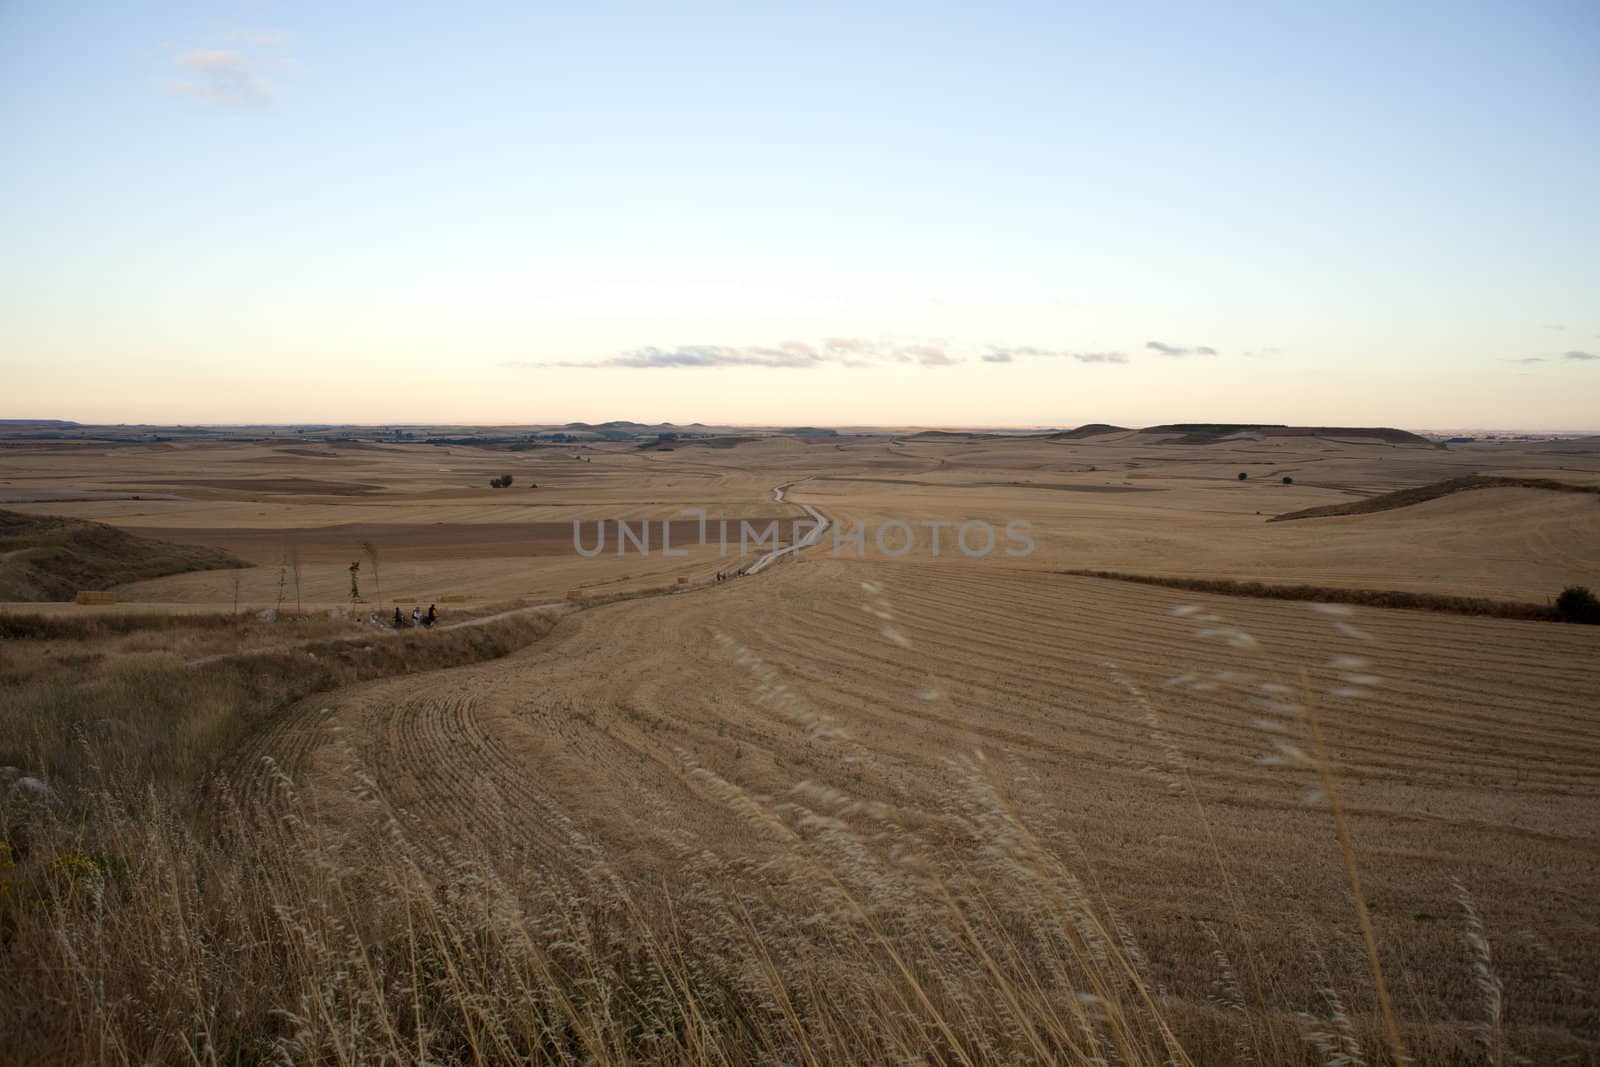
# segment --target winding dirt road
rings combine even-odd
[[[756,574],[783,556],[797,553],[818,543],[830,525],[828,517],[811,505],[804,502],[787,500],[786,491],[797,482],[789,482],[773,487],[772,492],[775,501],[796,504],[806,512],[811,524],[809,531],[791,545],[768,552],[748,567],[745,572],[747,576]]]

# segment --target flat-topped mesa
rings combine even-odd
[[[1244,437],[1319,437],[1349,439],[1369,439],[1389,444],[1422,446],[1432,448],[1440,447],[1437,443],[1412,432],[1388,427],[1293,426],[1281,424],[1254,424],[1199,423],[1195,424],[1167,424],[1144,428],[1140,432],[1144,434],[1177,434],[1181,436],[1166,443],[1191,444],[1211,444]]]

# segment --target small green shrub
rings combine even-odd
[[[1563,621],[1587,624],[1600,624],[1600,601],[1588,587],[1572,586],[1567,588],[1557,597],[1555,606],[1558,615]]]
[[[1243,481],[1247,480],[1248,476],[1247,472],[1240,472],[1237,477],[1239,481]]]
[[[1282,479],[1282,484],[1287,485],[1293,485],[1293,480],[1292,476],[1284,476]]]

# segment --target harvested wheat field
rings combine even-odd
[[[614,443],[509,454],[465,446],[197,444],[0,452],[9,510],[90,520],[158,541],[222,550],[255,566],[173,574],[114,587],[119,606],[7,605],[7,760],[52,794],[44,823],[11,817],[5,901],[9,958],[32,993],[0,1009],[9,1055],[33,1062],[200,1062],[1163,1063],[1596,1062],[1600,1030],[1600,628],[1552,621],[1560,589],[1600,579],[1600,452],[1521,445],[1462,449],[1331,433],[1204,440],[1123,430],[1064,440],[973,435],[739,439],[726,447],[644,450]],[[1367,513],[1268,521],[1473,473],[1558,481],[1575,491],[1497,484]],[[600,519],[664,522],[686,554],[574,550]],[[1068,571],[1309,586],[1308,602],[1207,594]],[[780,541],[723,554],[686,508],[736,527],[783,519]],[[449,596],[436,632],[393,632],[361,620]],[[1414,596],[1429,611],[1316,602],[1370,589]],[[141,812],[116,798],[141,765],[163,768]],[[831,524],[817,536],[787,524],[815,513]],[[362,600],[350,600],[348,564],[360,559]]]
[[[495,4],[489,9],[296,3],[0,4],[6,162],[0,234],[0,1062],[55,1067],[1364,1067],[1600,1065],[1600,154],[1600,7],[1591,2],[1276,6],[1157,4]]]

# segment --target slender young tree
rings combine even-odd
[[[288,576],[288,568],[286,554],[280,561],[280,568],[277,586],[277,598],[275,608],[276,615],[281,615],[283,603],[285,599]]]
[[[382,596],[379,552],[377,546],[370,541],[361,541],[361,547],[371,567],[376,590],[377,599],[381,604]]]
[[[301,592],[301,573],[300,556],[297,542],[289,541],[286,552],[293,581],[297,607],[297,615],[303,615],[303,606]]]

